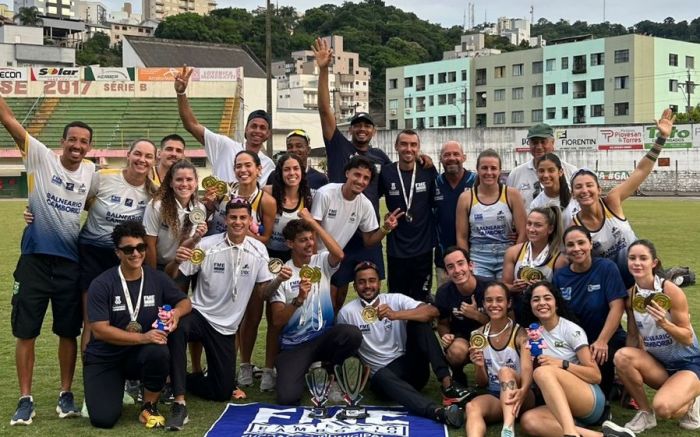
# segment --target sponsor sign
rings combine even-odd
[[[135,72],[133,67],[128,68],[106,67],[86,67],[84,70],[84,80],[89,81],[114,81],[119,82],[130,81],[134,81],[135,77]]]
[[[528,130],[526,129],[516,129],[514,132],[515,152],[529,152],[530,150],[527,138],[527,134]]]
[[[643,149],[644,130],[642,126],[633,126],[631,127],[619,127],[599,128],[597,139],[598,150],[639,150]]]
[[[181,68],[138,68],[138,81],[159,81],[163,82],[173,81],[176,76],[181,70]]]
[[[68,80],[79,80],[81,71],[80,67],[41,67],[39,68],[31,68],[31,77],[33,81],[45,81]]]
[[[700,124],[694,124],[696,125],[692,125],[692,129],[693,135],[692,133],[693,141],[692,139],[693,147],[700,147]]]
[[[195,68],[190,79],[192,81],[212,81],[216,82],[219,81],[236,81],[242,78],[242,68]]]
[[[693,147],[693,128],[698,129],[692,125],[674,125],[671,134],[667,139],[664,148],[667,149],[684,149]],[[655,125],[644,126],[645,138],[644,147],[649,150],[653,145],[657,136],[657,129]]]
[[[17,67],[0,67],[0,81],[26,81],[30,79],[27,73],[27,69],[23,67],[15,68]]]
[[[554,128],[555,146],[555,150],[597,150],[597,128]]]

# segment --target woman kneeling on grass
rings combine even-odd
[[[605,398],[598,384],[601,379],[601,373],[590,352],[587,336],[582,328],[570,320],[569,312],[559,290],[550,283],[543,281],[533,285],[532,290],[526,293],[526,316],[530,322],[541,324],[541,354],[536,359],[533,378],[541,392],[546,405],[537,407],[524,413],[521,419],[521,426],[528,435],[539,436],[565,437],[572,436],[623,436],[634,437],[634,433],[607,421],[603,423],[603,434],[584,428],[598,422],[604,413]],[[521,351],[521,363],[532,359],[531,350],[524,347]]]
[[[490,322],[473,333],[482,335],[481,339],[488,339],[480,350],[474,343],[470,348],[470,360],[475,365],[477,385],[486,388],[490,393],[478,396],[466,405],[467,422],[466,429],[468,436],[484,436],[486,432],[486,423],[503,422],[502,436],[509,437],[514,435],[514,422],[521,409],[525,410],[534,407],[534,394],[530,388],[532,380],[532,361],[521,362],[519,355],[521,347],[527,345],[527,336],[517,323],[508,317],[510,302],[508,288],[501,282],[492,282],[485,291],[484,306],[487,314],[490,318]]]
[[[662,269],[654,245],[646,240],[638,240],[631,244],[628,253],[628,267],[635,280],[627,305],[628,323],[627,347],[622,348],[615,354],[614,359],[618,374],[628,392],[638,403],[639,411],[625,426],[637,433],[656,427],[656,414],[667,419],[680,418],[680,428],[691,430],[700,429],[700,349],[697,338],[690,321],[688,303],[684,292],[671,281],[666,281],[656,274]],[[644,390],[644,384],[658,390],[651,406]]]

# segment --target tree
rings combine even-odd
[[[43,26],[43,21],[40,17],[39,9],[33,6],[28,8],[26,7],[21,7],[18,12],[13,18],[13,20],[18,21],[21,25],[28,26]]]
[[[96,32],[90,39],[86,41],[76,55],[76,63],[83,66],[94,65],[99,65],[103,67],[116,67],[121,66],[121,44],[114,47],[110,47],[110,39],[108,35],[102,32]]]

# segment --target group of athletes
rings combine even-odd
[[[56,410],[60,418],[80,416],[71,389],[81,331],[85,413],[95,427],[112,428],[119,418],[129,381],[140,383],[140,421],[148,428],[181,429],[189,421],[185,393],[218,402],[242,397],[255,380],[252,356],[262,315],[266,315],[265,362],[261,370],[260,390],[275,391],[278,404],[299,405],[309,367],[332,368],[356,355],[370,368],[370,387],[378,396],[405,406],[409,412],[466,430],[468,436],[483,436],[489,423],[503,423],[501,436],[514,436],[516,420],[525,434],[541,436],[631,436],[656,426],[656,417],[678,420],[683,429],[700,429],[700,351],[683,290],[665,278],[653,243],[636,237],[621,207],[651,172],[674,123],[669,109],[656,121],[659,137],[628,178],[604,195],[594,172],[562,161],[555,153],[552,127],[536,124],[527,132],[532,158],[511,171],[505,184],[501,182],[501,157],[492,149],[480,152],[475,171],[466,170],[462,145],[448,140],[440,150],[441,174],[421,151],[419,133],[405,129],[396,138],[397,163],[370,143],[376,128],[368,113],[357,112],[350,121],[349,139],[337,128],[327,84],[333,52],[321,38],[312,46],[319,69],[318,105],[327,157],[327,175],[308,164],[311,140],[302,128],[288,133],[287,152],[274,162],[261,151],[270,134],[270,115],[259,109],[248,114],[243,145],[200,125],[186,98],[191,69],[183,67],[174,84],[180,116],[187,131],[204,146],[213,174],[200,198],[197,170],[184,156],[185,139],[175,134],[164,137],[158,146],[146,138],[131,142],[124,169],[97,169],[85,157],[92,145],[93,129],[79,120],[65,125],[59,156],[27,133],[0,97],[0,121],[20,148],[27,170],[30,194],[20,256],[14,275],[12,320],[20,398],[10,424],[30,425],[36,412],[31,394],[35,344],[49,303],[53,306],[53,331],[59,338],[60,390]],[[623,428],[608,420],[610,399],[621,384],[639,411]],[[441,401],[420,392],[430,378],[430,368],[441,386]],[[167,420],[158,409],[160,400],[172,401]],[[471,363],[476,378],[470,388],[464,368]],[[358,298],[345,303],[349,283],[353,283]],[[380,218],[379,201],[383,196],[388,213]],[[658,391],[650,403],[645,384]],[[88,210],[86,223],[80,229],[80,213]],[[432,294],[433,270],[439,288]],[[379,293],[386,275],[388,293]],[[387,245],[385,274],[382,242]],[[627,332],[620,326],[626,311]]]

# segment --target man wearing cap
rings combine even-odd
[[[533,126],[529,129],[527,137],[532,159],[514,168],[510,173],[507,179],[507,186],[513,187],[520,191],[525,205],[526,211],[530,203],[539,194],[542,189],[539,182],[536,167],[536,161],[547,153],[554,153],[554,138],[552,126],[542,123]],[[567,182],[569,181],[572,175],[578,168],[561,160]]]
[[[333,57],[333,52],[326,40],[318,38],[312,48],[319,68],[318,91],[318,105],[327,157],[328,176],[331,183],[345,183],[345,166],[354,155],[363,155],[375,165],[376,172],[380,172],[383,165],[391,163],[390,159],[381,149],[370,146],[370,142],[375,132],[375,126],[369,114],[365,112],[356,112],[350,122],[351,141],[347,139],[338,129],[331,104],[329,88],[329,67]],[[362,260],[369,260],[378,266],[380,278],[384,278],[384,267],[381,244],[371,247],[364,247],[361,235],[357,233],[344,248],[345,257],[338,271],[332,278],[332,284],[337,290],[337,295],[340,303],[344,302],[348,285],[353,279],[353,266]],[[373,205],[377,218],[379,215],[379,177],[375,177],[363,192]]]
[[[288,134],[286,138],[286,144],[287,152],[296,154],[301,159],[300,166],[306,169],[306,177],[312,196],[320,188],[328,183],[328,177],[323,173],[315,169],[308,164],[308,159],[311,149],[310,145],[311,141],[309,135],[303,129],[295,129]],[[275,175],[274,170],[267,180],[266,185],[271,185]]]
[[[204,145],[206,154],[212,166],[212,172],[214,176],[227,182],[236,182],[233,163],[237,154],[244,149],[258,154],[262,165],[262,172],[258,179],[262,183],[266,182],[275,166],[274,162],[264,154],[262,147],[269,137],[271,132],[271,117],[265,110],[254,110],[249,114],[245,128],[245,147],[239,143],[226,136],[214,133],[199,123],[192,110],[186,95],[189,78],[194,69],[183,66],[182,71],[176,75],[174,85],[177,96],[179,114],[185,128],[200,144]]]

